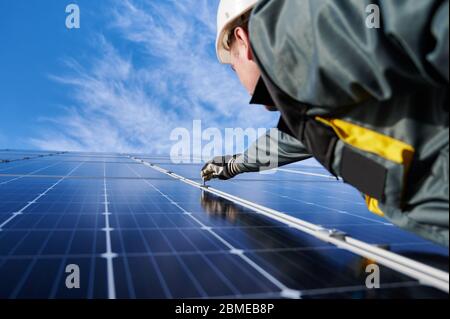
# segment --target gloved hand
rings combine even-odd
[[[214,158],[208,162],[204,165],[201,171],[201,176],[204,181],[208,181],[214,178],[217,178],[223,180],[227,180],[232,178],[241,173],[235,162],[238,155],[232,156],[219,156]]]

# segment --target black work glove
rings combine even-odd
[[[235,162],[237,155],[232,156],[219,156],[214,158],[208,162],[204,165],[201,171],[201,176],[204,181],[208,181],[212,179],[217,178],[221,180],[227,180],[232,178],[241,173]]]

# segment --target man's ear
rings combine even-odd
[[[245,29],[241,27],[237,27],[234,31],[234,35],[237,43],[241,46],[246,50],[246,58],[249,60],[253,60],[253,56],[250,44],[249,34],[248,33]]]

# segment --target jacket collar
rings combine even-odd
[[[250,101],[250,104],[254,104],[271,106],[275,106],[275,104],[262,77],[260,77],[258,81],[253,95]]]

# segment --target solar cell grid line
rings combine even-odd
[[[422,282],[444,291],[448,293],[448,287],[449,277],[448,273],[394,253],[382,249],[378,247],[374,247],[363,242],[352,238],[345,234],[321,227],[290,216],[282,213],[229,194],[210,187],[204,187],[200,184],[140,159],[134,157],[133,159],[143,164],[192,186],[199,188],[235,202],[246,207],[253,209],[262,214],[271,218],[290,225],[319,239],[330,243],[361,256],[372,260],[376,260],[381,264],[385,266],[417,279]]]
[[[19,297],[21,293],[26,282],[39,259],[42,255],[49,242],[52,237],[53,233],[56,231],[56,227],[51,230],[46,232],[46,237],[38,251],[32,256],[30,256],[32,261],[31,262],[23,273],[21,279],[15,288],[10,297],[11,299],[15,299]],[[75,233],[75,227],[71,232],[69,240],[67,244],[67,248],[65,254],[62,256],[58,273],[57,278],[54,282],[48,299],[54,299],[58,288],[58,283],[59,283],[65,268],[65,262],[67,259],[67,255],[73,241]],[[63,215],[64,214],[60,214],[57,218],[58,222],[62,219]],[[27,240],[28,236],[29,235],[25,235],[22,240],[23,242]],[[34,230],[29,227],[27,234],[29,234]],[[13,250],[12,250],[9,255],[10,258],[13,254]],[[77,220],[79,220],[79,215]],[[41,217],[44,218],[44,215]]]
[[[139,228],[138,230],[140,238],[141,238],[147,254],[149,257],[152,266],[156,273],[156,275],[166,298],[173,298],[169,288],[155,259],[154,254],[152,254],[150,249],[145,239],[141,229]],[[135,288],[133,284],[131,271],[129,265],[128,260],[125,260],[124,265],[126,273],[127,280],[127,284],[128,288],[131,298],[136,298]],[[122,251],[125,251],[125,246],[122,233],[123,229],[121,228],[118,232],[119,241],[122,247]],[[131,215],[135,218],[134,214]]]
[[[281,195],[275,192],[264,190],[264,192],[269,193],[275,196],[286,199],[302,203],[309,205],[316,206],[323,209],[330,210],[336,213],[341,214],[352,216],[352,217],[361,219],[369,221],[375,223],[377,223],[385,225],[392,225],[392,224],[388,222],[384,222],[376,219],[366,217],[355,214],[341,210],[326,206],[311,202],[305,201],[300,199],[294,198],[287,196]],[[232,182],[235,183],[237,182]]]
[[[341,194],[345,196],[351,195],[354,194],[353,189],[352,190],[334,189],[333,192],[337,194]],[[320,184],[316,183],[315,186],[319,191],[321,189],[326,190],[325,188],[326,184]],[[340,181],[333,181],[333,183],[335,183],[345,185],[347,185]],[[290,189],[293,189],[291,186]]]
[[[405,235],[396,237],[400,240],[404,237],[410,237],[410,241],[419,243],[422,239],[412,234],[401,230],[395,227],[387,220],[377,217],[371,213],[368,212],[364,203],[354,203],[363,208],[355,211],[348,211],[347,208],[336,208],[336,202],[340,200],[330,196],[324,196],[333,199],[333,206],[329,202],[326,207],[326,201],[322,204],[318,204],[313,201],[308,201],[297,199],[294,195],[286,196],[282,196],[269,190],[270,191],[264,190],[261,191],[270,193],[274,196],[302,203],[307,205],[310,207],[323,207],[328,211],[333,210],[337,213],[348,214],[363,218],[373,219],[372,216],[380,220],[379,221],[378,225],[382,225],[392,227],[393,231],[389,232],[389,234],[395,231],[395,234]],[[367,241],[370,236],[371,232],[367,232],[355,234],[355,228],[344,227],[346,229],[340,229],[352,235],[358,237]],[[300,213],[298,217],[310,219],[316,215],[311,215],[311,218],[308,214]],[[287,189],[294,190],[294,188],[289,185],[284,185],[282,189]],[[319,221],[324,218],[317,218],[319,224],[328,225],[328,223]],[[344,226],[350,226],[343,224],[339,224],[333,227],[341,228]],[[351,204],[353,208],[357,205]],[[386,242],[384,239],[380,244]],[[327,190],[325,188],[324,193],[326,194]],[[314,188],[320,189],[320,186]],[[358,198],[354,200],[359,200],[359,193]],[[377,234],[374,233],[372,237],[373,237]],[[276,186],[272,182],[271,185]],[[343,202],[347,202],[345,199]],[[333,224],[331,221],[329,224]],[[380,235],[382,232],[378,232]],[[368,217],[363,217],[367,215]],[[395,237],[394,235],[390,237]]]
[[[25,177],[39,172],[43,170],[47,169],[56,165],[60,163],[59,162],[55,162],[57,163],[54,163],[45,167],[38,169],[27,174],[21,175],[17,177],[10,180],[5,181],[0,183],[0,185],[4,185],[13,181],[15,181],[21,179]]]
[[[102,230],[105,232],[106,240],[106,252],[101,256],[107,260],[107,273],[108,295],[108,299],[115,299],[116,295],[113,259],[117,257],[117,254],[112,251],[111,238],[111,233],[113,230],[110,225],[110,221],[109,219],[111,214],[109,211],[109,205],[107,188],[106,179],[106,165],[104,162],[103,167],[103,176],[104,206],[104,210],[103,214],[105,217],[105,228]]]
[[[18,211],[12,214],[12,216],[6,220],[1,224],[0,225],[0,231],[12,220],[18,216],[23,214],[24,211],[29,207],[34,204],[41,198],[63,181],[66,177],[72,173],[82,165],[84,163],[81,163],[76,167],[69,172],[66,176],[60,179],[46,190],[42,193],[40,194],[31,201],[28,203]]]
[[[202,258],[211,269],[213,269],[214,273],[221,279],[230,290],[233,294],[234,296],[238,296],[241,294],[238,290],[232,283],[208,258],[206,258],[204,254],[200,254]],[[189,237],[182,233],[181,233],[183,237],[184,238],[195,248],[195,244],[191,241]],[[210,296],[206,295],[205,298],[209,297]]]
[[[186,185],[173,175],[162,175],[168,177],[155,180],[151,177],[135,177],[130,181],[126,174],[135,174],[134,170],[139,172],[147,170],[144,165],[140,171],[138,165],[132,165],[126,162],[121,163],[128,167],[109,166],[105,158],[102,165],[103,170],[96,171],[98,181],[86,180],[84,176],[77,180],[71,179],[73,175],[66,177],[64,181],[39,201],[47,202],[47,206],[43,205],[41,210],[35,209],[40,204],[29,207],[26,211],[27,215],[18,217],[7,225],[9,232],[20,221],[26,218],[36,216],[28,221],[35,222],[30,228],[23,224],[21,229],[14,229],[22,231],[38,230],[41,234],[50,236],[55,232],[65,231],[67,233],[82,229],[86,231],[100,230],[98,240],[102,242],[101,249],[94,253],[88,252],[85,248],[96,244],[83,241],[75,240],[74,245],[78,247],[74,250],[70,248],[71,244],[69,243],[64,253],[48,255],[48,251],[42,251],[48,244],[48,238],[42,243],[41,249],[37,250],[35,255],[30,253],[25,255],[21,248],[9,251],[9,256],[5,253],[0,259],[11,261],[26,261],[21,264],[29,267],[29,262],[36,258],[38,263],[31,267],[19,272],[24,276],[14,291],[14,296],[21,298],[31,296],[33,292],[31,288],[40,282],[36,274],[44,272],[35,270],[45,264],[63,266],[66,260],[80,261],[83,269],[90,269],[88,274],[89,290],[85,295],[89,298],[99,296],[103,298],[108,295],[106,258],[102,257],[102,253],[107,251],[105,242],[106,236],[102,229],[107,229],[105,215],[99,216],[104,212],[108,211],[111,231],[111,250],[118,255],[113,259],[114,273],[113,277],[116,290],[116,298],[142,298],[143,295],[147,296],[141,288],[151,290],[152,286],[145,278],[147,273],[156,272],[155,267],[151,267],[149,262],[145,261],[156,257],[158,265],[162,267],[165,278],[182,278],[186,281],[186,285],[195,285],[195,280],[199,281],[200,286],[205,285],[205,281],[201,281],[201,276],[206,273],[222,283],[229,281],[227,285],[228,290],[223,290],[222,293],[214,294],[207,285],[204,292],[194,298],[204,298],[208,297],[223,298],[249,297],[260,298],[268,297],[275,298],[280,297],[280,293],[269,292],[252,294],[242,293],[239,286],[234,286],[234,275],[225,272],[216,262],[220,260],[211,257],[220,255],[221,251],[208,250],[209,245],[198,245],[207,241],[213,243],[216,238],[204,229],[205,237],[196,235],[203,227],[212,228],[219,236],[227,241],[236,249],[242,251],[255,263],[288,287],[292,287],[291,283],[296,279],[286,281],[285,277],[279,277],[274,268],[269,268],[270,261],[264,261],[264,257],[254,258],[255,254],[266,252],[275,256],[278,252],[289,251],[313,250],[307,247],[283,248],[281,247],[295,247],[282,244],[282,237],[274,236],[274,232],[256,229],[262,223],[251,220],[244,220],[249,229],[253,229],[252,234],[260,238],[265,237],[273,242],[274,248],[268,248],[251,236],[241,244],[243,238],[239,231],[243,223],[235,224],[226,224],[208,219],[203,210],[196,211],[194,207],[199,207],[197,190],[190,192],[188,185],[195,186],[191,184]],[[287,272],[287,277],[296,274],[302,274],[301,270],[307,271],[302,276],[306,281],[310,280],[317,283],[317,287],[313,286],[297,288],[302,298],[321,298],[328,294],[347,293],[347,297],[351,296],[351,292],[357,292],[366,288],[359,285],[351,286],[351,276],[345,280],[345,273],[337,272],[335,277],[343,277],[335,287],[315,289],[326,285],[321,284],[320,280],[326,277],[323,273],[324,269],[317,268],[317,272],[313,270],[308,272],[308,265],[320,265],[320,259],[311,254],[307,253],[302,256],[304,263],[300,263],[299,267]],[[45,215],[55,214],[57,206],[63,202],[71,206],[72,201],[77,202],[84,201],[89,192],[81,191],[93,183],[99,191],[97,195],[102,195],[95,201],[102,206],[97,212],[99,218],[95,222],[95,226],[85,226],[91,224],[81,223],[80,216],[73,216],[67,221],[71,221],[75,228],[66,223],[53,227],[47,227],[48,223],[39,223]],[[152,232],[172,247],[166,251],[155,251],[153,247],[138,251],[131,251],[127,248],[134,243],[139,247],[139,239],[133,240],[139,236],[138,232],[145,233],[147,240],[152,237],[146,236]],[[49,298],[59,298],[63,296],[74,297],[59,286],[61,277],[64,273],[63,268],[59,268],[58,279],[51,283],[53,287]],[[392,289],[406,287],[419,287],[419,283],[415,281],[406,281],[398,283],[387,283],[382,289]],[[127,247],[122,243],[123,248],[120,252],[120,240],[122,232],[133,233],[138,236],[127,238]],[[170,267],[171,263],[175,263],[178,255],[185,264],[181,273]],[[174,210],[170,208],[170,200],[179,205],[176,209],[184,208],[185,212],[193,212],[192,217],[184,213],[173,214]],[[41,282],[46,286],[35,290],[33,294],[39,294],[40,298],[47,295],[47,283]],[[151,216],[153,224],[143,224],[139,214]],[[191,226],[177,218],[178,214],[182,214],[196,225]],[[109,168],[112,176],[116,169],[122,172],[120,178],[107,177]],[[237,225],[236,232],[221,232],[221,225],[228,225],[223,228],[234,229]],[[118,214],[114,208],[114,204],[119,204],[124,211]],[[286,262],[281,262],[281,264],[295,263],[296,259],[292,256],[292,259],[286,258]],[[50,180],[38,191],[41,192],[54,182]],[[18,247],[22,246],[22,241],[29,241],[30,237],[24,236],[21,242],[16,243]],[[132,267],[126,270],[126,263],[130,258]],[[129,186],[134,185],[138,193],[134,194],[134,189],[128,190]],[[285,233],[292,230],[286,227],[279,231]],[[97,289],[99,280],[101,280],[101,292]],[[226,254],[230,257],[229,247],[225,247]],[[133,280],[137,286],[127,290],[127,285],[134,286]],[[139,193],[145,188],[145,198]],[[171,286],[167,289],[176,291],[177,287]],[[81,214],[85,212],[84,208],[79,209],[75,206]],[[177,297],[176,295],[166,295],[166,298]],[[236,269],[241,270],[241,260]],[[288,187],[293,188],[295,184],[289,183]],[[122,215],[125,219],[119,219],[117,215]],[[18,183],[24,186],[31,185],[26,183]],[[148,187],[150,182],[156,188]],[[37,195],[36,191],[28,200]],[[63,216],[54,215],[58,220]],[[61,213],[66,214],[61,205]],[[289,197],[296,197],[292,194],[288,193]],[[270,195],[276,201],[278,197]],[[195,198],[188,197],[195,193]],[[97,223],[103,224],[98,229]],[[121,281],[128,273],[126,280]],[[12,189],[14,193],[20,189]],[[276,267],[277,263],[273,263],[272,267]],[[195,221],[194,218],[199,220],[201,224]],[[3,269],[11,270],[10,266]],[[136,161],[131,164],[141,164]],[[187,204],[182,198],[187,198]],[[160,170],[153,173],[160,174]],[[184,250],[188,246],[193,248]],[[262,276],[259,281],[264,282]],[[242,187],[236,190],[243,191]],[[68,187],[74,185],[78,188]],[[52,209],[53,204],[58,204]],[[74,214],[69,209],[69,214]],[[84,248],[80,251],[81,244]],[[280,259],[285,256],[280,254]],[[183,266],[180,262],[179,269]],[[141,244],[146,245],[145,240]],[[336,254],[337,259],[341,256]],[[21,187],[22,191],[27,189]],[[104,208],[106,202],[108,207]],[[139,287],[138,281],[142,283]],[[348,287],[345,282],[350,283]],[[54,239],[60,238],[58,235]],[[16,251],[21,251],[18,255]],[[238,259],[237,255],[232,255]],[[99,270],[95,274],[94,270]],[[24,279],[27,275],[29,279]],[[98,237],[93,236],[94,240]],[[235,241],[231,240],[234,236]],[[319,249],[315,246],[314,250]],[[85,262],[83,266],[83,258]],[[243,274],[239,276],[247,276]]]
[[[180,256],[186,256],[186,254],[192,254],[189,252],[184,253],[179,250],[180,246],[177,248],[171,244],[171,243],[174,238],[173,234],[176,234],[172,231],[167,233],[167,229],[160,227],[159,223],[155,225],[156,229],[160,235],[161,238],[166,242],[169,247],[171,252],[164,253],[157,253],[153,252],[154,256],[156,254],[159,256],[167,255],[168,256],[176,254]],[[191,247],[196,249],[195,254],[199,255],[203,258],[203,262],[213,270],[217,276],[223,280],[226,283],[227,279],[217,270],[215,265],[211,263],[208,258],[205,258],[203,253],[199,252],[196,244],[192,243]],[[180,241],[191,241],[188,236],[181,231],[175,233],[177,234],[175,235],[180,236]],[[233,291],[232,284],[227,284],[229,290]],[[184,267],[186,271],[187,276],[189,277],[189,273],[187,267]],[[159,198],[164,196],[158,193]],[[159,199],[152,196],[151,199]],[[177,227],[173,223],[171,227]],[[200,274],[198,272],[194,274],[197,276]],[[178,207],[176,210],[182,212]],[[205,237],[206,241],[210,238]],[[153,189],[152,187],[152,191],[157,192]],[[236,291],[236,295],[238,295],[237,291],[234,289]],[[204,299],[206,297],[203,293]],[[150,185],[144,185],[148,187]],[[165,197],[164,199],[168,201]],[[185,216],[184,214],[182,215],[180,216]]]
[[[100,154],[102,153],[97,154],[79,153],[74,152],[70,152],[70,153],[61,154],[57,155],[62,158],[65,157],[69,157],[88,158],[95,158],[100,159],[98,158],[107,159],[123,159],[128,158],[122,155],[114,155]]]
[[[348,190],[336,189],[333,192],[347,195],[351,194]],[[335,177],[329,179],[331,183],[332,182],[337,183],[345,185],[341,179],[337,180],[338,179],[334,178]],[[326,183],[322,184],[324,185],[316,183],[316,187],[319,188],[320,188],[327,184]],[[282,171],[282,169],[277,169],[277,171]],[[265,182],[267,180],[261,180]],[[287,187],[290,188],[292,189],[292,187]]]
[[[270,274],[260,266],[245,255],[243,251],[235,247],[209,227],[196,218],[193,214],[187,211],[177,203],[172,200],[168,195],[161,192],[158,188],[148,181],[144,180],[144,182],[154,189],[175,206],[181,210],[187,215],[200,225],[202,229],[209,233],[229,248],[231,254],[237,255],[255,270],[277,287],[281,290],[280,296],[287,298],[297,299],[301,298],[301,292],[291,289],[285,285],[276,278]],[[132,169],[138,176],[140,175]]]
[[[70,234],[69,238],[67,242],[66,247],[64,254],[60,256],[55,256],[59,259],[61,259],[59,269],[55,280],[53,286],[49,295],[49,299],[54,299],[58,296],[59,283],[60,283],[64,273],[70,253],[75,237],[76,232],[82,215],[81,214],[77,214],[75,222],[73,223],[73,227],[71,230],[69,227]],[[87,294],[89,299],[92,295],[93,283],[94,279],[92,275],[90,275],[89,282],[89,288]],[[55,232],[56,230],[60,231],[64,229],[62,229],[56,225],[59,225],[64,215],[64,214],[59,214],[58,221],[53,229],[52,232]],[[64,211],[66,213],[67,208],[75,201],[75,197],[71,197]],[[95,258],[93,258],[90,269],[90,274],[92,274],[95,267]],[[94,236],[93,239],[92,247],[96,247],[97,237],[98,236]],[[96,218],[96,221],[94,229],[97,229],[98,220]]]
[[[5,178],[15,176],[23,176],[23,178],[40,180],[38,179],[57,179],[65,177],[65,175],[26,175],[6,174],[0,174],[0,178]],[[154,177],[131,177],[107,176],[106,179],[109,180],[141,180],[145,179],[150,180],[172,180],[168,177],[158,177],[160,178]],[[74,180],[76,179],[81,180],[85,180],[98,179],[103,180],[103,176],[84,176],[72,175],[65,178],[67,180]]]
[[[4,163],[0,163],[0,172],[6,171],[11,169],[14,168],[22,167],[24,166],[28,166],[33,164],[33,162],[31,160],[30,162],[24,161],[25,162],[20,162]]]
[[[326,191],[325,185],[327,185],[326,183],[324,184],[316,184],[316,186],[315,187],[320,190],[321,189],[325,191]],[[336,193],[346,194],[347,195],[352,194],[347,191],[339,190],[335,190]],[[348,185],[341,180],[333,180],[333,182],[338,183],[344,185]],[[289,186],[286,187],[289,189],[293,189],[293,187]]]
[[[322,195],[326,198],[329,198],[335,200],[351,203],[353,205],[363,206],[366,207],[366,205],[363,201],[362,203],[363,198],[361,196],[361,202],[355,201],[351,201],[343,198],[330,195]],[[322,189],[324,190],[324,194],[327,190],[327,189],[322,187],[322,185],[316,185],[315,188],[320,189],[318,190]],[[286,185],[285,187],[288,189],[294,189],[293,187]],[[342,183],[342,181],[339,181],[339,183]],[[271,181],[266,181],[269,182]]]
[[[318,207],[335,213],[347,215],[351,216],[355,218],[365,220],[374,223],[385,225],[392,225],[384,219],[383,219],[367,211],[365,204],[357,202],[362,201],[362,197],[355,198],[354,202],[352,202],[352,207],[354,207],[354,204],[361,204],[357,206],[363,207],[365,214],[360,214],[361,210],[355,213],[348,211],[347,212],[347,208],[336,208],[336,205],[330,206],[332,205],[325,206],[325,204],[319,204],[311,200],[305,200],[299,199],[293,195],[283,195],[278,193],[271,190],[279,186],[271,181],[261,181],[266,185],[272,186],[269,190],[265,189],[261,191],[270,194],[274,197],[279,197],[283,201],[288,200],[292,202],[298,202],[310,206]],[[292,183],[283,183],[283,190],[287,190],[294,194],[298,191],[298,187],[291,186]],[[321,197],[324,197],[333,199],[333,204],[336,204],[336,201],[340,201],[341,198],[330,196],[325,196],[321,195]],[[322,189],[320,185],[314,185],[314,190],[318,190]],[[330,192],[329,187],[328,189],[324,189],[323,193],[326,194]],[[238,183],[238,181],[231,181],[231,183]]]
[[[216,270],[216,267],[207,259],[209,258],[205,258],[203,253],[199,252],[196,253],[200,255],[208,265],[212,268],[215,273],[215,274],[219,276],[219,278],[225,278],[225,281],[229,281],[219,272],[221,271]],[[182,238],[188,238],[182,233],[180,234],[184,237]],[[247,273],[245,269],[244,268],[243,273]],[[163,197],[164,197],[165,194],[159,194]],[[181,255],[180,251],[176,254]],[[185,215],[189,215],[190,214],[182,213]],[[171,200],[169,199],[165,198],[169,201]],[[155,190],[153,187],[152,189],[155,191]],[[195,247],[195,245],[191,246],[194,247]],[[210,240],[209,238],[206,239]],[[230,288],[229,284],[228,287]],[[169,241],[168,241],[169,243],[171,242]],[[173,247],[172,250],[174,250]],[[189,276],[189,273],[188,274]]]
[[[179,234],[188,242],[196,249],[196,254],[200,255],[202,259],[213,271],[225,284],[230,291],[234,292],[234,296],[239,296],[241,295],[237,288],[233,284],[226,276],[224,276],[222,272],[204,255],[208,253],[208,251],[202,251],[202,249],[199,249],[198,242],[197,244],[192,241],[187,234],[180,230]],[[211,238],[205,236],[205,239],[213,245],[219,248]],[[161,234],[170,242],[161,230]],[[181,255],[183,253],[177,252],[177,254]],[[185,216],[189,214],[184,213]],[[197,229],[199,228],[194,228]]]
[[[66,191],[69,191],[71,195],[68,199],[66,198],[61,196],[61,199],[60,199],[54,195],[58,195],[58,193],[54,194],[53,193],[52,199],[48,200],[48,202],[52,205],[56,204],[56,200],[65,200],[64,201],[64,203],[67,203],[69,199],[72,201],[72,199],[84,200],[87,196],[84,196],[85,192],[82,192],[81,196],[79,196],[75,194],[73,189],[69,188],[66,184],[62,183],[54,190],[59,190],[59,193],[59,194],[63,195]],[[66,249],[65,248],[65,253],[61,256],[43,256],[43,259],[40,259],[41,263],[46,260],[51,260],[57,258],[62,259],[62,262],[61,267],[63,267],[63,264],[65,260],[70,257],[82,262],[81,260],[77,259],[78,258],[88,258],[92,259],[93,262],[95,262],[95,258],[92,258],[92,255],[84,256],[79,255],[78,257],[72,253],[71,253],[69,257],[69,249],[71,249],[72,244],[73,236],[75,229],[71,226],[70,225],[72,232],[71,230],[72,235]],[[55,297],[56,290],[55,289],[59,288],[58,286],[59,280],[63,271],[64,268],[60,268],[59,274],[55,283],[56,286],[53,287],[53,291],[51,292],[50,297]],[[77,225],[80,219],[81,215],[76,214],[76,220],[73,221],[71,225]],[[31,287],[27,286],[24,290],[25,296],[30,296],[30,292],[29,289],[33,287]],[[47,295],[45,293],[41,292],[39,296],[41,296],[38,298],[40,298]],[[27,275],[27,274],[24,272],[22,279],[23,280],[27,280],[25,279]],[[18,256],[10,256],[6,259],[13,257],[16,261]],[[36,276],[29,280],[32,280],[32,282],[36,282]],[[33,259],[36,257],[32,255],[27,257]],[[91,275],[89,279],[92,283],[93,278]],[[94,263],[92,263],[91,264],[90,268],[94,267]],[[109,201],[102,200],[102,204]],[[40,229],[41,233],[44,233],[44,229]],[[20,288],[17,288],[15,292],[20,291]],[[45,248],[46,244],[47,246],[46,242],[45,244],[41,246]],[[60,215],[59,217],[63,217],[59,213],[56,216]],[[65,206],[68,207],[71,205],[70,204]],[[100,275],[96,275],[97,277],[102,275],[101,273]],[[103,189],[104,188],[102,184],[102,191]],[[48,196],[52,193],[50,193],[46,196]],[[35,272],[34,268],[32,272]],[[79,239],[78,237],[78,243],[79,241],[80,237]],[[0,291],[1,292],[6,292],[4,291]],[[60,230],[62,229],[58,229],[58,231]],[[96,238],[94,235],[94,239]],[[90,289],[92,290],[92,286]],[[21,292],[20,297],[22,294]],[[95,229],[97,229],[96,226]],[[10,229],[7,230],[10,231]],[[81,244],[84,245],[84,243]],[[37,253],[40,254],[40,252]],[[27,284],[29,284],[28,281]],[[104,193],[103,191],[102,194]],[[106,266],[105,269],[106,271]],[[55,273],[57,272],[56,270]],[[106,282],[105,285],[106,287]]]
[[[29,275],[36,264],[39,257],[42,251],[45,247],[47,243],[51,236],[52,232],[46,233],[46,237],[38,252],[28,257],[31,259],[31,263],[24,268],[19,281],[12,292],[9,298],[16,298],[19,294]],[[18,247],[22,247],[25,242],[28,238],[32,231],[32,229],[28,228],[25,235],[11,248],[8,254],[5,259],[0,265],[0,267],[10,258],[14,255]],[[37,203],[39,199],[43,198],[47,194],[61,183],[66,178],[61,178],[37,197],[20,210],[20,212],[24,212],[28,208]],[[2,224],[2,228],[3,227],[14,219],[11,217],[8,221]],[[20,214],[16,214],[12,216],[15,217]],[[2,230],[7,231],[4,227]],[[74,170],[78,167],[76,167],[72,170]],[[8,231],[12,231],[9,228]]]
[[[196,290],[200,293],[202,299],[203,298],[209,297],[205,290],[189,269],[186,264],[181,258],[179,254],[175,254],[176,259],[182,267],[189,279],[193,284]],[[164,234],[160,229],[157,229],[157,230],[165,240],[172,251],[176,251],[172,244],[170,242]]]
[[[420,264],[418,267],[420,268],[424,268],[431,273],[436,273],[437,277],[435,277],[440,279],[438,280],[442,280],[448,282],[448,273],[444,273],[438,270],[428,266],[424,264]],[[359,254],[365,251],[369,254],[369,250],[371,250],[375,249],[380,250],[377,248],[373,248],[370,246],[366,245],[366,243],[359,241],[355,240],[352,238],[348,236],[346,236],[346,240],[350,242],[354,242],[357,243],[357,246],[365,246],[362,250],[358,248]],[[395,259],[398,257],[403,260],[401,256],[387,252],[385,253],[391,257],[389,258],[393,258]],[[406,264],[410,263],[416,265],[417,263],[413,260],[409,259],[406,263]],[[440,287],[445,289],[446,291],[446,287],[445,284],[440,285],[442,284],[439,283]],[[398,265],[402,264],[400,262]]]
[[[356,202],[341,198],[340,198],[333,196],[329,195],[325,195],[324,197],[339,201],[346,202],[353,205],[363,206],[366,207],[366,204],[362,202]]]
[[[201,292],[203,298],[207,298],[208,295],[201,286],[201,285],[197,280],[191,273],[183,260],[178,256],[182,255],[178,252],[177,253],[177,258],[180,263],[188,275],[190,279],[194,284],[197,290]],[[203,254],[200,254],[203,259],[208,265],[212,269],[213,269],[217,276],[218,276],[225,282],[229,289],[235,293],[235,295],[239,295],[239,292],[237,290],[228,280],[214,265],[211,261],[205,258]],[[175,252],[177,251],[169,239],[165,233],[165,231],[169,230],[174,228],[165,228],[157,227],[156,229],[160,235],[165,241],[172,251]],[[189,242],[193,248],[197,246],[193,243],[192,243],[191,239],[182,232],[179,232],[186,242]],[[145,241],[144,241],[147,251],[151,252],[147,245]],[[177,231],[178,230],[177,226],[173,225]],[[138,230],[143,234],[142,233],[141,229]]]
[[[175,253],[175,248],[170,245],[170,242],[166,236],[162,233],[158,227],[156,229],[161,235],[161,237],[166,243],[170,248],[171,252],[169,254],[169,252],[165,254],[160,254],[153,252],[151,252],[151,250],[148,246],[147,242],[145,240],[141,227],[139,227],[138,230],[142,239],[142,241],[145,247],[146,253],[151,259],[152,263],[154,262],[154,256],[157,255],[162,256],[164,255],[171,256]],[[154,264],[154,268],[157,273],[159,278],[160,284],[166,286],[168,284],[166,284],[164,279],[160,273],[159,267],[155,262]],[[165,294],[166,298],[172,298],[174,297],[171,293],[169,289],[165,287]],[[189,277],[189,272],[187,272],[187,267],[184,267],[185,271]],[[127,256],[131,256],[134,254],[127,253]],[[130,214],[133,216],[134,220],[135,218],[134,214]],[[205,293],[201,294],[205,297]],[[178,255],[182,255],[179,252]],[[138,225],[137,222],[136,220],[136,225]],[[192,282],[192,276],[191,278],[190,276],[191,280]],[[120,229],[123,230],[123,228]]]
[[[331,175],[327,175],[323,174],[306,172],[298,170],[286,169],[280,168],[278,168],[275,170],[283,172],[296,174],[310,176],[321,177],[329,179],[337,179],[337,178]]]
[[[126,163],[127,164],[131,164],[135,165],[138,163],[132,163],[114,160],[113,161],[95,160],[86,160],[84,161],[80,159],[66,159],[59,157],[54,157],[56,158],[46,159],[40,159],[38,160],[45,161],[51,161],[56,159],[60,161],[62,163],[74,163],[81,162],[81,161],[87,164],[92,163],[98,163],[117,164],[122,164]]]
[[[15,176],[15,177],[30,174],[35,170],[42,169],[41,172],[45,172],[45,170],[50,168],[43,168],[43,166],[50,165],[53,163],[52,169],[57,168],[65,163],[59,161],[59,162],[54,159],[53,158],[51,162],[40,159],[35,160],[29,160],[26,164],[16,165],[12,165],[6,164],[8,167],[4,167],[0,174],[4,175]],[[59,174],[65,176],[66,174],[64,171],[64,174]],[[1,163],[0,167],[2,167]]]

